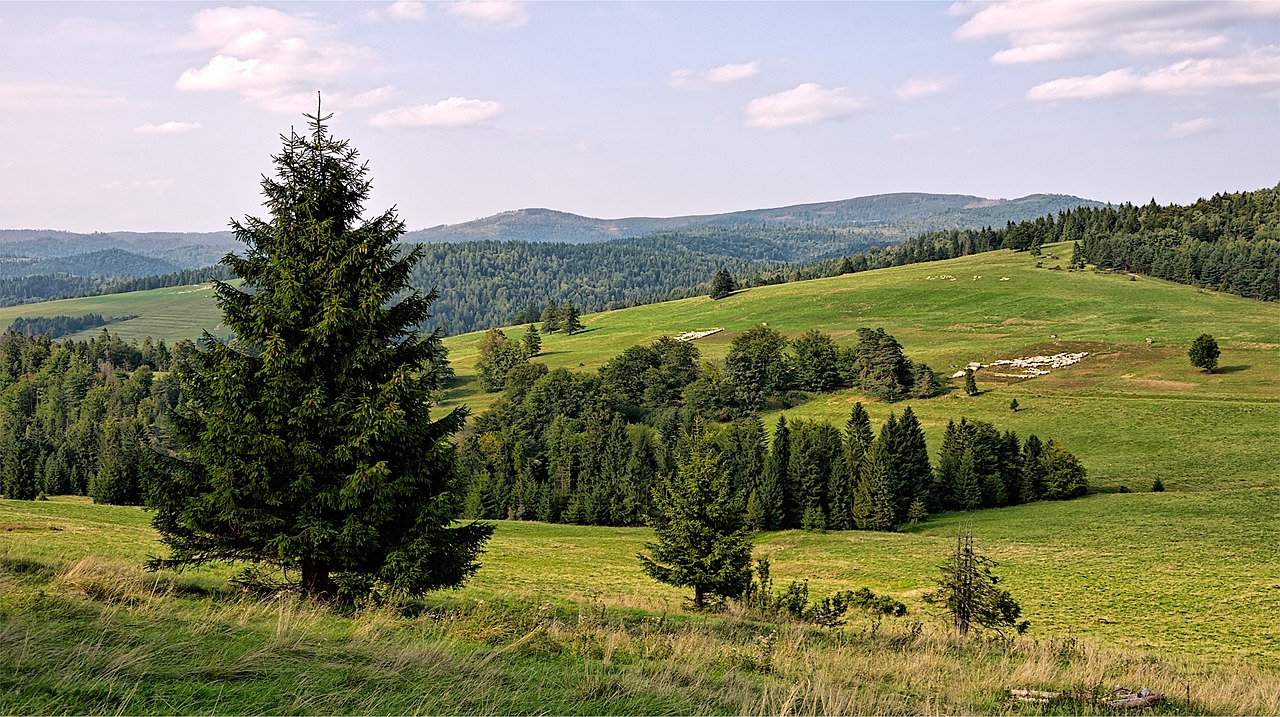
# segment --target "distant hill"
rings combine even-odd
[[[115,248],[69,256],[42,258],[3,256],[4,247],[0,245],[0,279],[47,275],[65,275],[83,277],[140,277],[174,273],[184,268],[170,261],[141,255]]]
[[[134,232],[78,233],[52,230],[0,229],[0,255],[36,259],[49,259],[74,256],[109,250],[121,250],[132,254],[163,260],[177,267],[160,273],[187,268],[198,268],[215,263],[228,252],[239,250],[243,246],[230,231],[205,233],[185,232]]]
[[[405,234],[405,241],[435,243],[486,240],[540,242],[588,243],[638,237],[649,234],[697,228],[742,226],[782,229],[816,228],[837,229],[885,229],[888,237],[944,228],[971,228],[1015,222],[1081,206],[1102,206],[1102,203],[1068,195],[1036,194],[1011,200],[962,195],[914,193],[893,193],[835,201],[715,214],[664,218],[640,217],[601,219],[541,208],[515,210],[460,224],[444,225]]]

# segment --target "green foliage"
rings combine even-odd
[[[964,388],[967,395],[972,396],[976,396],[979,392],[974,375],[974,371],[972,369],[966,368],[964,378]]]
[[[787,341],[779,332],[766,326],[754,326],[735,337],[725,360],[725,367],[730,381],[733,385],[737,402],[747,410],[758,410],[768,397],[786,388],[791,379],[791,370],[784,353]]]
[[[1017,413],[1019,409],[1019,404],[1017,398],[1013,398],[1010,402],[1009,408],[1012,412]]]
[[[95,339],[51,341],[47,335],[26,336],[13,333],[0,334],[0,491],[13,498],[33,499],[41,492],[49,495],[90,494],[99,502],[138,504],[144,500],[153,468],[153,451],[166,445],[171,411],[181,400],[175,381],[166,374],[157,379],[152,369],[169,370],[170,352],[163,342],[126,343],[104,329]]]
[[[812,329],[790,342],[795,381],[801,390],[812,391],[830,391],[841,387],[843,381],[840,373],[837,347],[829,335],[815,329]]]
[[[728,472],[721,466],[710,436],[697,425],[681,435],[688,452],[679,458],[675,470],[663,479],[660,489],[654,491],[652,524],[655,540],[645,544],[649,554],[637,555],[645,572],[658,581],[694,590],[693,606],[697,609],[705,608],[708,598],[736,598],[749,588],[751,548],[750,532],[743,522],[741,498],[731,490]]]
[[[1192,343],[1188,353],[1191,365],[1211,373],[1216,369],[1220,351],[1216,341],[1210,334],[1201,334]]]
[[[539,330],[531,323],[526,326],[526,330],[522,338],[522,342],[527,356],[531,357],[535,357],[540,353],[542,341]]]
[[[715,274],[710,284],[710,290],[709,297],[714,300],[722,299],[728,296],[737,289],[737,284],[727,268],[721,268]]]
[[[209,338],[180,370],[189,406],[175,423],[183,452],[169,463],[170,475],[154,493],[155,525],[169,549],[170,557],[150,561],[151,568],[192,566],[212,561],[241,560],[274,565],[298,576],[300,590],[309,595],[358,597],[376,587],[411,594],[459,584],[478,568],[476,557],[493,528],[477,524],[449,527],[460,506],[454,495],[454,460],[449,437],[462,427],[466,414],[459,410],[433,421],[428,414],[440,377],[430,369],[443,349],[437,335],[420,336],[417,331],[434,297],[412,292],[400,299],[420,253],[402,252],[396,240],[404,230],[393,209],[371,219],[361,218],[371,185],[354,149],[330,136],[323,116],[310,116],[310,135],[289,134],[274,161],[276,176],[261,181],[270,221],[249,218],[231,225],[248,250],[243,258],[230,255],[224,260],[244,282],[245,292],[223,282],[216,285],[217,300],[238,340],[228,345]]]
[[[488,392],[500,391],[506,387],[509,374],[517,367],[526,363],[531,355],[529,351],[528,332],[523,341],[510,341],[500,329],[493,328],[487,331],[478,342],[478,358],[476,363],[481,387]]]
[[[1008,591],[998,586],[1000,579],[992,571],[999,563],[974,551],[971,527],[957,531],[956,547],[939,568],[940,574],[937,580],[938,589],[923,596],[926,603],[941,607],[961,637],[971,630],[992,630],[1003,635],[1005,630],[1012,630],[1018,634],[1024,634],[1030,625],[1029,621],[1021,620],[1021,608]]]
[[[865,394],[886,401],[895,401],[906,397],[910,391],[913,378],[911,365],[903,353],[901,345],[882,328],[874,329],[858,328],[858,343],[846,354],[844,372],[848,380]]]

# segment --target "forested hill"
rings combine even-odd
[[[749,226],[784,231],[802,229],[880,229],[888,236],[907,236],[928,230],[1002,225],[1082,206],[1102,206],[1101,203],[1068,195],[1038,194],[1011,200],[982,198],[977,196],[915,193],[893,193],[826,202],[716,214],[661,218],[647,217],[601,219],[541,208],[510,211],[465,223],[440,226],[408,233],[404,240],[424,243],[486,240],[579,243],[599,242],[679,230]]]

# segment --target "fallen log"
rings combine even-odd
[[[1150,707],[1163,702],[1164,694],[1153,693],[1145,689],[1139,692],[1134,692],[1120,687],[1105,698],[1092,693],[1062,692],[1016,689],[1009,689],[1010,695],[1019,701],[1043,703],[1060,699],[1092,702],[1096,701],[1111,709],[1138,709]]]

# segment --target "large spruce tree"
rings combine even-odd
[[[451,525],[459,507],[454,489],[454,449],[449,439],[466,420],[461,409],[432,421],[429,414],[442,347],[438,335],[418,335],[435,293],[406,292],[409,274],[421,256],[396,243],[405,228],[393,209],[367,220],[362,215],[371,184],[354,148],[330,135],[325,116],[316,111],[307,134],[282,136],[283,150],[274,157],[275,177],[263,177],[262,188],[270,218],[231,223],[237,237],[247,245],[243,257],[229,255],[223,260],[243,281],[243,287],[215,281],[216,300],[235,339],[225,344],[205,334],[204,347],[179,368],[188,393],[187,410],[174,421],[183,448],[169,464],[171,474],[156,487],[154,523],[171,555],[151,560],[151,568],[188,566],[213,561],[246,561],[278,568],[286,580],[312,596],[357,596],[376,587],[409,594],[459,584],[477,569],[476,557],[493,528],[483,524]]]
[[[706,606],[708,596],[739,597],[751,583],[750,563],[752,546],[750,532],[744,521],[742,498],[731,489],[730,477],[720,461],[713,438],[698,424],[680,438],[688,450],[678,460],[676,470],[665,478],[661,489],[653,491],[654,509],[651,520],[656,540],[645,544],[650,554],[637,554],[646,573],[660,582],[694,589],[693,607],[700,609]]]

